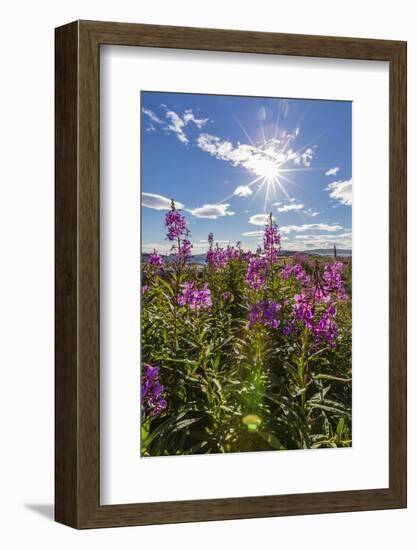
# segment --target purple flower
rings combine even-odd
[[[331,295],[322,288],[318,287],[314,289],[314,300],[318,302],[328,303],[331,299]]]
[[[178,257],[186,261],[187,260],[191,257],[191,251],[192,245],[188,239],[183,239],[180,244],[178,250]]]
[[[228,257],[226,251],[218,247],[214,248],[211,248],[207,253],[206,259],[208,264],[216,270],[221,269],[226,267],[228,261]]]
[[[272,212],[269,216],[269,220],[267,225],[265,226],[264,235],[263,246],[264,252],[266,256],[271,263],[276,260],[279,253],[281,240],[280,234],[278,228],[275,223],[272,219]]]
[[[247,271],[245,278],[245,280],[250,287],[255,290],[259,290],[264,286],[266,282],[267,268],[267,264],[265,258],[261,256],[252,256],[249,260]]]
[[[312,328],[312,324],[314,316],[315,311],[314,306],[310,303],[306,294],[302,290],[301,293],[294,296],[293,314],[296,319],[303,322],[308,328]]]
[[[194,282],[189,283],[184,283],[182,292],[177,297],[177,301],[179,305],[183,306],[188,305],[190,309],[198,312],[201,308],[204,309],[209,309],[212,305],[211,291],[208,287],[208,283],[205,283],[202,289],[199,290]]]
[[[150,254],[148,260],[149,265],[156,270],[160,269],[163,265],[163,261],[161,256],[157,253],[155,249],[154,249],[153,253]]]
[[[141,393],[141,401],[143,409],[146,413],[150,413],[152,417],[154,417],[167,408],[167,401],[164,399],[163,394],[165,390],[164,386],[159,382],[160,368],[157,366],[150,364],[143,365],[144,371],[142,376]]]
[[[214,240],[214,236],[212,232],[211,231],[208,235],[208,243],[209,243],[211,247],[212,245]]]
[[[304,269],[300,264],[297,263],[292,265],[287,265],[282,268],[280,272],[282,278],[286,279],[293,276],[304,286],[308,286],[310,283],[310,279]]]
[[[339,329],[337,324],[334,319],[336,315],[336,310],[334,306],[330,304],[317,323],[313,326],[313,332],[318,340],[323,340],[327,342],[331,347],[335,347],[337,338],[339,333]]]
[[[242,252],[240,246],[240,242],[238,242],[236,246],[236,247],[228,245],[226,251],[226,255],[228,260],[236,260],[240,259]]]
[[[293,321],[287,321],[283,326],[282,330],[284,335],[287,336],[289,336],[293,334],[295,329],[294,330],[294,325]]]
[[[280,303],[272,301],[267,300],[263,300],[250,305],[248,326],[249,328],[254,325],[259,324],[275,329],[277,329],[280,323],[280,322],[277,318],[277,316],[282,307]]]
[[[147,285],[143,285],[142,288],[142,294],[144,294],[149,290],[149,286]]]
[[[188,235],[188,231],[185,218],[180,212],[179,210],[176,210],[174,201],[172,199],[171,205],[171,209],[165,216],[165,224],[167,228],[167,236],[168,240],[173,241],[182,237]]]
[[[336,261],[325,265],[323,275],[322,277],[323,281],[323,288],[328,292],[336,292],[338,296],[339,300],[344,301],[346,298],[346,292],[342,274],[344,266],[342,262]]]

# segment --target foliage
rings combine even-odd
[[[219,248],[210,233],[206,266],[193,265],[185,219],[174,203],[165,217],[168,238],[174,245],[169,262],[162,262],[155,250],[142,270],[141,346],[142,356],[142,419],[141,452],[143,456],[213,453],[351,446],[351,336],[350,259],[343,262],[297,255],[289,259],[279,257],[280,235],[271,215],[265,229],[263,245],[255,254],[243,251],[239,243],[235,247]]]

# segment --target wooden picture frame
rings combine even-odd
[[[401,508],[406,507],[406,42],[332,37],[86,21],[77,21],[56,29],[56,298],[55,465],[55,520],[75,528],[92,528],[278,516]],[[390,226],[389,295],[389,488],[318,493],[116,505],[100,505],[99,490],[100,401],[99,308],[99,200],[99,64],[100,46],[106,44],[215,51],[381,61],[389,62],[390,101],[389,218]]]

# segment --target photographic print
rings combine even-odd
[[[140,367],[140,457],[351,447],[352,443],[352,311],[352,102],[346,101],[214,95],[141,91],[141,105],[141,234]]]

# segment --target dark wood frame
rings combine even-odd
[[[276,516],[399,508],[406,507],[406,42],[329,37],[85,21],[77,21],[56,29],[56,311],[56,409],[55,521],[77,528],[90,528]],[[389,61],[390,95],[390,173],[389,344],[389,488],[319,493],[117,505],[100,505],[99,494],[99,161],[99,52],[101,44],[109,44],[331,58]]]

